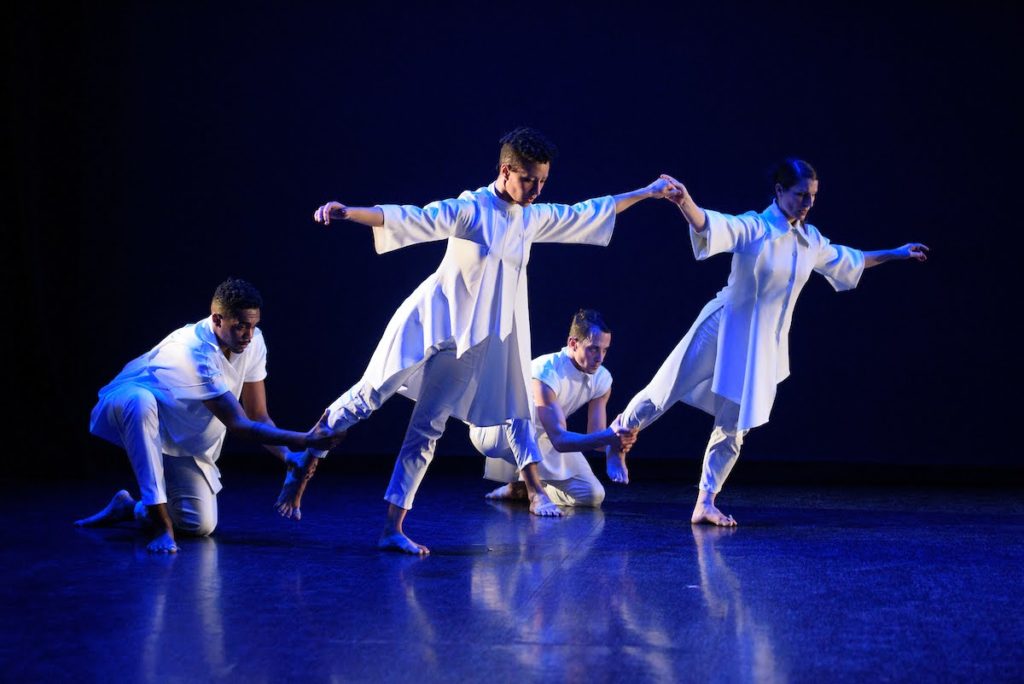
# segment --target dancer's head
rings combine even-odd
[[[237,353],[242,353],[252,340],[256,326],[259,322],[262,305],[261,295],[253,285],[244,280],[229,277],[216,288],[211,305],[211,311],[214,331],[222,350]]]
[[[788,218],[805,221],[809,210],[813,206],[818,189],[818,179],[816,171],[808,162],[793,158],[787,158],[776,167],[773,178],[773,188],[775,199],[779,207]]]
[[[501,147],[499,155],[497,188],[504,200],[524,206],[529,205],[539,196],[548,177],[551,162],[558,152],[555,146],[539,131],[526,127],[519,127],[500,138]]]
[[[596,373],[603,362],[611,343],[611,332],[599,312],[591,309],[581,309],[574,315],[571,325],[567,344],[572,361],[579,370],[589,374]]]

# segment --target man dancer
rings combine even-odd
[[[521,127],[502,137],[497,179],[489,186],[423,207],[386,205],[356,209],[333,201],[315,210],[314,220],[326,225],[340,218],[373,227],[376,252],[382,253],[417,243],[448,239],[447,251],[437,271],[427,278],[394,314],[361,379],[329,407],[329,426],[341,431],[364,419],[397,391],[417,401],[385,498],[388,503],[387,522],[378,546],[418,555],[430,552],[404,535],[403,523],[449,415],[479,426],[503,425],[528,491],[531,513],[552,517],[562,514],[543,491],[535,464],[541,460],[530,423],[529,371],[530,349],[526,268],[533,242],[554,242],[608,245],[617,215],[642,199],[670,197],[674,191],[664,178],[633,192],[589,200],[575,205],[535,204],[548,178],[555,149],[538,131]]]
[[[606,467],[609,478],[614,482],[629,483],[624,456],[635,441],[635,431],[607,428],[607,404],[611,394],[612,376],[603,363],[611,342],[611,333],[598,311],[581,309],[573,317],[566,346],[561,351],[536,358],[532,363],[532,387],[536,408],[537,443],[543,458],[537,466],[545,491],[555,503],[565,506],[600,506],[605,496],[605,490],[581,452],[586,449],[605,449],[608,455]],[[471,427],[470,438],[475,447],[487,457],[484,478],[506,483],[485,496],[489,499],[527,499],[525,484],[518,480],[511,448],[501,426]],[[586,435],[568,431],[566,417],[587,405],[588,425]]]
[[[74,524],[81,526],[100,526],[134,518],[149,523],[154,535],[147,548],[154,553],[177,553],[176,532],[202,537],[212,533],[217,523],[217,494],[222,488],[216,463],[227,431],[260,443],[291,468],[289,476],[297,485],[290,516],[299,519],[298,497],[307,471],[299,471],[297,455],[282,447],[331,449],[345,434],[327,429],[325,415],[307,434],[278,429],[268,415],[264,383],[267,350],[258,325],[263,301],[257,289],[244,280],[230,278],[216,287],[209,317],[171,333],[152,350],[130,362],[112,382],[99,391],[100,398],[91,415],[90,432],[126,449],[141,491],[138,503],[124,489],[116,494],[105,509]]]

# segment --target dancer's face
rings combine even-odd
[[[810,179],[801,179],[798,183],[787,189],[783,189],[781,184],[776,184],[776,192],[777,202],[780,208],[790,220],[796,219],[804,223],[810,209],[814,204],[816,195],[818,191],[818,181]]]
[[[575,366],[584,373],[595,374],[602,364],[610,346],[612,334],[592,329],[591,335],[582,341],[574,337],[569,337],[568,344],[571,358]]]
[[[214,312],[212,315],[214,331],[222,350],[226,352],[242,353],[252,341],[255,330],[260,320],[260,309],[245,309],[233,314],[223,314]]]
[[[501,165],[500,176],[504,186],[505,193],[510,197],[511,201],[522,206],[527,206],[537,199],[547,181],[550,168],[550,163],[528,163],[521,169],[511,167],[507,165]]]

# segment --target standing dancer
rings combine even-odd
[[[680,400],[714,415],[715,423],[703,460],[700,490],[690,522],[732,526],[737,522],[716,507],[715,500],[738,457],[745,433],[767,422],[778,384],[789,375],[788,334],[797,297],[813,270],[823,275],[838,292],[856,287],[864,270],[892,259],[926,261],[927,246],[912,242],[896,249],[868,252],[832,244],[805,220],[819,188],[816,172],[806,161],[787,159],[777,167],[774,178],[774,201],[765,211],[733,216],[699,208],[681,183],[665,175],[679,193],[671,197],[689,224],[693,252],[698,261],[726,251],[734,254],[727,284],[705,308],[647,386],[632,399],[620,417],[623,428],[643,429]]]
[[[413,244],[448,239],[447,251],[437,271],[427,278],[395,312],[361,379],[329,407],[329,426],[342,431],[364,419],[397,391],[417,401],[384,499],[388,502],[387,521],[378,546],[414,554],[430,552],[404,535],[403,523],[450,415],[478,426],[503,425],[529,492],[531,513],[543,516],[562,515],[543,490],[535,464],[541,460],[530,420],[530,344],[526,268],[533,242],[552,242],[608,245],[617,215],[642,199],[668,197],[676,192],[664,177],[637,191],[589,200],[575,205],[535,204],[548,178],[554,147],[536,130],[521,127],[502,137],[497,179],[486,187],[422,207],[390,205],[361,208],[330,202],[316,210],[313,220],[328,225],[332,220],[345,219],[373,227],[376,252],[383,253]],[[289,505],[278,503],[281,514],[289,514]],[[281,500],[292,498],[287,483]]]

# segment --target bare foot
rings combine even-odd
[[[709,524],[724,527],[732,527],[738,525],[732,516],[723,513],[711,502],[706,503],[698,501],[691,516],[691,524]]]
[[[168,531],[164,531],[147,544],[147,550],[151,553],[176,553],[180,550],[175,541],[172,533]]]
[[[414,542],[403,533],[399,531],[391,530],[385,530],[382,534],[378,541],[378,548],[382,550],[390,550],[397,551],[413,555],[428,555],[430,552],[428,548],[424,546]]]
[[[319,460],[308,452],[291,453],[286,461],[288,467],[282,489],[275,504],[275,508],[282,517],[298,521],[301,517],[301,499],[309,480],[313,477]]]
[[[528,499],[528,495],[525,483],[519,481],[515,481],[501,486],[486,494],[483,498],[491,500],[524,500]]]
[[[106,507],[99,512],[89,517],[75,521],[76,526],[85,527],[102,526],[134,519],[134,512],[135,502],[126,490],[121,490],[115,494]]]
[[[547,495],[542,491],[530,497],[530,512],[534,515],[542,517],[564,517],[564,512],[554,503],[553,503]]]
[[[606,451],[606,473],[611,481],[622,484],[629,484],[628,470],[626,464],[626,457],[623,452],[608,448]]]

